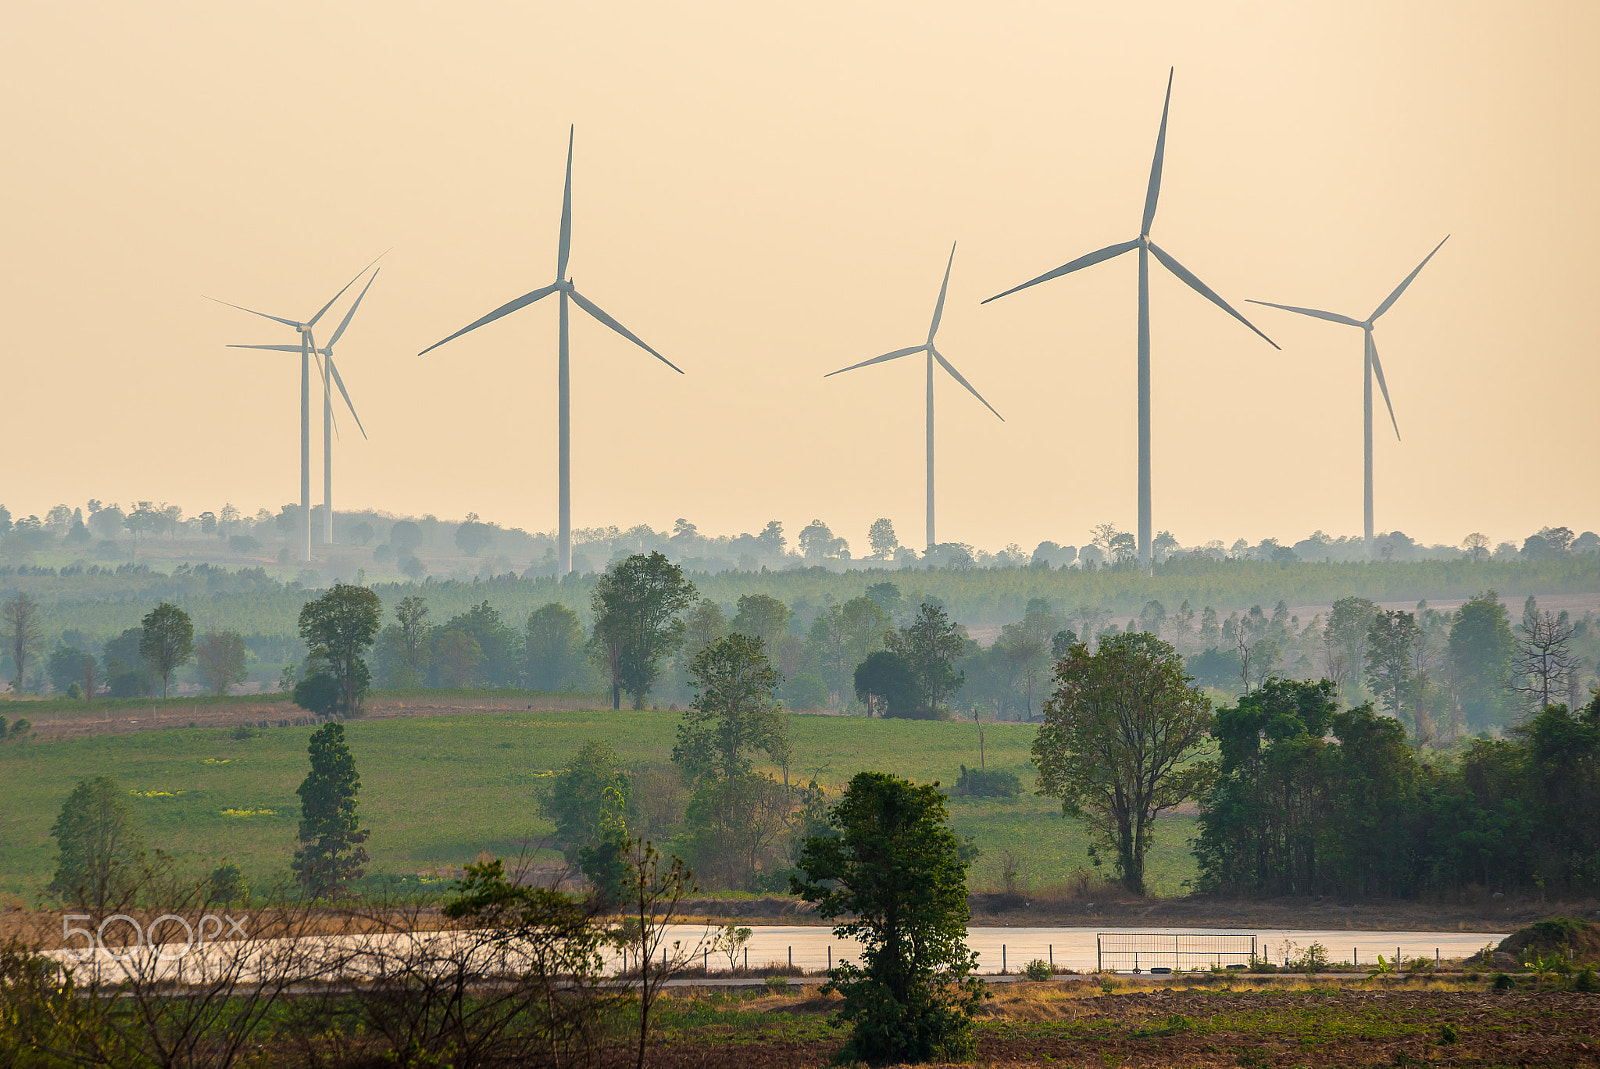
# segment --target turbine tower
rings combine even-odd
[[[310,487],[310,367],[312,351],[316,348],[313,333],[314,326],[335,302],[376,263],[376,258],[337,293],[314,315],[306,322],[280,317],[214,298],[207,299],[292,327],[300,336],[300,346],[287,348],[292,352],[297,347],[301,354],[301,545],[300,558],[303,563],[311,562]]]
[[[934,414],[934,365],[935,361],[1003,422],[1003,418],[935,347],[934,340],[941,321],[955,249],[954,242],[934,311],[926,341],[918,346],[903,348],[824,375],[828,377],[870,365],[885,362],[920,353],[926,353],[926,545],[930,549],[937,544],[935,535]]]
[[[333,359],[334,347],[345,332],[361,302],[375,280],[378,270],[374,272],[324,348],[311,350],[317,358],[323,383],[324,463],[324,544],[334,544],[332,488],[332,461],[334,425],[330,378],[338,387],[365,440],[367,436]],[[299,351],[299,346],[279,345],[229,345],[233,348],[292,352]]]
[[[1366,556],[1370,559],[1373,555],[1374,527],[1373,448],[1373,403],[1372,384],[1375,373],[1399,441],[1400,436],[1373,335],[1374,323],[1391,307],[1448,239],[1448,234],[1364,321],[1333,312],[1248,299],[1250,302],[1362,329],[1364,337],[1363,431],[1364,437],[1364,544]]]
[[[1152,254],[1171,273],[1275,347],[1281,348],[1150,238],[1150,232],[1156,212],[1163,169],[1165,141],[1172,84],[1171,71],[1138,237],[1094,251],[981,302],[985,303],[1138,249],[1138,529],[1138,551],[1141,568],[1149,570],[1152,560],[1150,346],[1149,300],[1149,258]]]
[[[680,369],[577,291],[567,273],[571,241],[572,169],[574,130],[569,129],[569,147],[559,235],[556,278],[554,282],[508,302],[424,350],[418,355],[423,355],[467,333],[540,300],[553,293],[559,293],[558,390],[558,538],[559,544],[558,577],[563,577],[571,571],[569,317],[569,301],[623,337],[637,345],[680,374]]]

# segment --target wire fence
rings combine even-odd
[[[1177,971],[1216,968],[1246,969],[1257,957],[1257,937],[1252,934],[1181,933],[1101,933],[1096,935],[1098,971],[1144,972],[1149,971]]]

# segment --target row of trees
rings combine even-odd
[[[215,694],[226,694],[230,686],[244,681],[247,653],[243,638],[234,630],[207,631],[196,644],[192,620],[184,610],[164,601],[144,616],[140,624],[105,643],[100,659],[80,647],[63,643],[50,653],[45,664],[55,690],[69,697],[91,699],[103,690],[115,697],[145,697],[159,689],[162,697],[168,696],[174,672],[194,658],[198,660],[199,676]],[[0,627],[15,674],[11,682],[13,692],[22,692],[25,672],[42,639],[42,608],[27,592],[19,592],[0,604]]]
[[[1591,892],[1600,882],[1600,695],[1576,712],[1560,702],[1550,704],[1514,728],[1506,740],[1474,740],[1456,762],[1432,763],[1421,761],[1398,720],[1376,714],[1370,705],[1341,709],[1331,682],[1274,681],[1218,714],[1214,733],[1220,750],[1215,787],[1203,798],[1197,849],[1203,888],[1254,894],[1410,895],[1476,886],[1499,890],[1545,888]]]

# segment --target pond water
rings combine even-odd
[[[1402,958],[1462,958],[1501,941],[1506,934],[1401,931],[1159,928],[1145,929],[1074,927],[969,927],[967,945],[978,953],[980,972],[1015,971],[1034,959],[1052,961],[1059,967],[1090,971],[1102,965],[1118,971],[1164,967],[1201,968],[1244,960],[1254,944],[1256,955],[1281,965],[1286,957],[1300,959],[1313,944],[1321,944],[1328,962],[1352,962],[1364,968],[1375,964],[1379,955],[1391,961],[1398,951]],[[747,949],[751,969],[770,963],[790,963],[807,970],[827,968],[830,961],[856,957],[860,946],[834,937],[831,928],[811,926],[753,926]],[[716,952],[705,945],[705,927],[681,925],[671,935],[714,969],[719,967]],[[729,960],[723,955],[719,966],[725,969]],[[745,964],[742,948],[736,964]]]

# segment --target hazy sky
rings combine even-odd
[[[5,40],[0,305],[5,322],[0,501],[23,514],[90,498],[271,509],[298,498],[298,358],[225,349],[226,342],[294,342],[292,331],[201,299],[205,293],[288,317],[308,316],[374,255],[394,246],[338,357],[371,441],[345,421],[336,452],[336,506],[483,517],[533,530],[555,527],[555,301],[548,300],[420,359],[416,352],[514,296],[552,281],[568,123],[576,123],[573,275],[580,289],[688,372],[683,376],[573,313],[574,525],[668,525],[681,515],[718,534],[822,517],[864,553],[866,525],[886,514],[908,544],[922,542],[923,364],[915,357],[823,381],[824,372],[923,339],[951,240],[959,240],[940,348],[1006,418],[1002,424],[945,376],[937,384],[940,538],[987,546],[1086,541],[1091,523],[1135,524],[1135,259],[1131,255],[980,308],[978,301],[1090,250],[1136,236],[1168,69],[1176,66],[1165,177],[1153,238],[1282,344],[1281,354],[1152,265],[1154,522],[1183,541],[1360,533],[1360,331],[1242,304],[1248,296],[1365,316],[1447,232],[1452,237],[1376,332],[1404,441],[1378,418],[1376,525],[1429,541],[1520,537],[1547,523],[1600,529],[1594,467],[1600,372],[1592,326],[1600,269],[1595,134],[1600,127],[1600,5],[1573,3],[709,4],[13,3],[0,10]],[[320,501],[320,416],[313,484]]]

